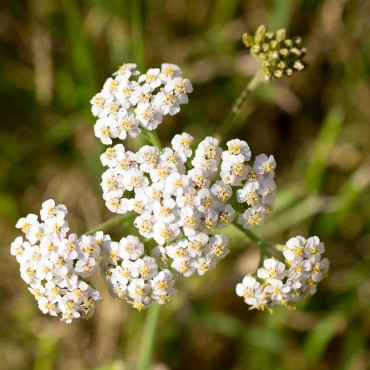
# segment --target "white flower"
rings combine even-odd
[[[113,190],[103,194],[103,197],[106,202],[106,205],[108,209],[112,212],[119,214],[124,214],[128,212],[128,210],[127,199],[122,199],[123,194],[123,190],[121,189],[116,189],[118,190]]]
[[[287,299],[287,295],[290,291],[290,289],[289,285],[284,284],[281,280],[277,279],[269,279],[268,284],[264,289],[264,293],[269,295],[272,302],[273,301],[281,302]]]
[[[101,249],[101,254],[103,257],[106,264],[106,262],[108,263],[116,266],[121,257],[120,256],[120,250],[121,248],[119,243],[117,242],[112,242],[106,246]]]
[[[263,289],[263,293],[254,294],[251,289],[248,293],[242,284],[237,284],[237,294],[243,297],[246,293],[249,298],[244,301],[253,308],[262,309],[266,308],[270,309],[277,305],[293,306],[303,297],[314,294],[317,289],[317,283],[320,282],[327,273],[329,266],[329,261],[325,258],[320,261],[321,255],[319,252],[316,262],[312,255],[306,255],[307,241],[310,239],[310,246],[319,246],[320,242],[317,237],[311,237],[306,241],[302,236],[297,236],[288,240],[283,253],[286,259],[285,264],[273,258],[264,259],[263,266],[257,270],[257,277],[262,278]],[[261,284],[253,277],[249,275],[246,279],[247,284]],[[321,246],[320,251],[324,252],[324,246]],[[318,252],[313,251],[313,256]]]
[[[227,227],[232,221],[234,219],[235,211],[230,204],[228,204],[222,208],[219,212],[218,217],[217,227],[218,229]]]
[[[177,235],[179,235],[180,231],[179,226],[177,223],[166,224],[163,222],[159,221],[154,224],[153,229],[153,237],[156,242],[161,245],[170,241],[174,240]]]
[[[250,160],[251,156],[251,151],[249,145],[244,141],[238,139],[234,139],[227,142],[228,150],[223,152],[222,155],[222,159],[226,159],[232,157],[236,157],[235,159],[240,162],[245,162]]]
[[[35,244],[37,243],[44,237],[45,233],[46,226],[43,222],[42,224],[36,224],[32,225],[28,232],[26,234],[27,239],[28,239],[31,244]]]
[[[78,258],[83,259],[87,257],[91,257],[95,259],[100,255],[100,247],[93,236],[89,235],[82,235],[80,238],[77,246]]]
[[[134,81],[126,80],[121,80],[117,88],[117,90],[115,94],[117,101],[123,105],[126,105],[127,100],[131,105],[130,100],[130,99],[133,93],[138,90],[142,88],[141,87],[138,82]]]
[[[124,63],[126,64],[122,64],[119,68],[113,75],[115,75],[118,82],[119,81],[124,80],[128,80],[132,75],[136,75],[140,73],[136,70],[137,65],[133,63]]]
[[[107,166],[111,168],[113,168],[117,166],[119,160],[123,157],[125,153],[125,149],[122,144],[118,144],[113,147],[111,147],[107,148],[105,152],[100,156],[101,163],[105,166]]]
[[[23,241],[23,237],[22,236],[18,236],[11,244],[11,246],[10,253],[15,256],[16,256],[17,262],[20,263],[24,260],[23,256],[24,256],[26,250],[31,248],[31,244],[29,242],[25,241]]]
[[[216,257],[217,258],[223,258],[230,252],[227,247],[228,240],[226,236],[224,235],[215,235],[209,238],[210,254]]]
[[[190,206],[186,206],[180,209],[180,223],[183,228],[183,232],[187,237],[195,235],[197,233],[196,231],[200,225],[201,221],[202,213],[200,212],[196,209]]]
[[[206,211],[203,216],[202,219],[203,232],[207,233],[208,234],[210,233],[216,228],[218,220],[218,214],[215,210],[211,209]]]
[[[64,238],[69,230],[69,228],[68,224],[64,219],[64,215],[63,213],[63,217],[55,217],[46,219],[45,224],[47,228],[47,232],[51,234],[52,236],[60,239]]]
[[[322,244],[317,236],[314,236],[307,239],[306,244],[304,248],[305,257],[315,262],[318,262],[321,258],[321,254],[325,253],[325,248],[323,242]]]
[[[299,236],[287,240],[286,244],[286,248],[283,253],[283,254],[287,261],[292,262],[297,260],[299,261],[303,260],[304,248],[306,241],[303,237]]]
[[[163,269],[166,268],[167,268],[169,258],[166,253],[166,249],[162,246],[159,245],[152,249],[151,254],[156,260],[158,266]]]
[[[119,252],[119,256],[123,259],[137,260],[139,258],[144,254],[144,246],[136,236],[128,235],[130,236],[124,237],[122,238],[119,243],[120,247]]]
[[[220,175],[224,183],[229,184],[233,186],[237,186],[241,184],[241,182],[246,179],[248,174],[248,170],[243,161],[242,163],[237,156],[229,156],[223,158],[221,166],[221,170]]]
[[[174,151],[177,152],[185,157],[185,159],[191,157],[192,154],[191,145],[193,141],[194,140],[192,136],[186,133],[181,133],[183,134],[176,134],[172,140],[171,139],[171,144]]]
[[[192,93],[193,89],[192,85],[189,79],[183,79],[179,77],[177,77],[170,81],[165,85],[164,90],[168,92],[173,92],[178,98],[180,104],[187,104],[188,102],[188,98],[187,93]]]
[[[177,219],[178,209],[177,211],[177,206],[175,200],[171,198],[167,198],[162,201],[159,205],[153,208],[153,213],[156,219],[165,223],[165,224],[169,224],[173,222]]]
[[[170,148],[165,148],[160,152],[159,159],[159,165],[162,166],[166,166],[171,167],[181,173],[185,173],[185,166],[182,164],[186,162],[187,161],[182,159],[184,158],[176,152],[175,152]]]
[[[214,159],[218,161],[221,157],[222,150],[218,145],[218,141],[216,138],[210,137],[206,137],[205,139],[200,142],[196,150],[196,156],[197,154],[207,159]]]
[[[168,114],[172,116],[173,115],[177,114],[180,110],[180,104],[178,99],[176,95],[175,95],[171,92],[167,92],[163,89],[155,96],[155,100],[154,103],[161,111],[164,115]]]
[[[236,294],[241,297],[243,297],[246,303],[249,304],[254,304],[257,296],[257,298],[261,295],[263,287],[262,286],[255,278],[250,275],[248,275],[243,278],[242,282],[237,284],[236,287]]]
[[[139,103],[135,111],[139,120],[144,128],[150,131],[155,130],[160,123],[162,122],[163,116],[162,112],[155,106],[153,104],[149,103]]]
[[[213,196],[210,191],[209,188],[204,187],[198,191],[198,195],[200,200],[200,204],[198,208],[199,211],[203,213],[207,212],[207,211],[215,208],[215,204],[217,201],[217,199],[213,197]]]
[[[200,276],[204,275],[207,272],[214,269],[216,265],[216,263],[215,259],[212,258],[207,256],[208,257],[202,257],[198,259],[191,262],[191,266],[195,268]]]
[[[122,175],[125,175],[127,170],[128,171],[132,169],[136,169],[139,167],[136,161],[135,160],[135,156],[136,154],[130,151],[126,151],[122,156],[121,158],[117,160],[117,166],[114,168],[116,172]]]
[[[171,265],[172,268],[183,275],[183,276],[188,277],[194,274],[196,270],[196,266],[190,262],[190,257],[185,257],[187,258],[179,259],[174,259]]]
[[[117,80],[110,77],[110,78],[107,79],[104,84],[103,87],[102,91],[104,92],[108,92],[115,95],[116,92],[119,84]]]
[[[276,185],[273,179],[269,178],[264,178],[260,184],[260,185],[258,189],[258,193],[262,196],[262,201],[264,204],[273,205],[275,200],[276,189]]]
[[[146,212],[142,214],[134,220],[134,225],[139,231],[141,235],[148,238],[152,238],[154,234],[153,230],[155,219],[152,215]],[[161,244],[163,243],[158,243]]]
[[[58,218],[64,218],[65,216],[68,212],[66,206],[62,204],[56,205],[54,200],[53,199],[49,199],[49,200],[43,202],[42,204],[42,208],[40,212],[41,220],[44,221],[48,219],[49,218],[57,217]]]
[[[137,169],[132,169],[128,171],[127,172],[126,176],[124,176],[122,180],[124,188],[127,190],[132,191],[132,190],[138,188],[145,187],[147,186],[149,182],[148,178],[144,176],[144,174],[141,170]]]
[[[174,260],[187,258],[188,256],[188,241],[186,238],[182,238],[177,240],[173,243],[165,247],[165,251],[168,256]]]
[[[140,164],[140,170],[144,172],[150,172],[157,166],[159,154],[159,149],[153,146],[146,145],[142,147],[141,147],[137,153],[135,154],[135,158],[136,162]]]
[[[145,85],[141,86],[140,84],[136,84],[138,85],[133,86],[133,91],[129,99],[130,104],[133,106],[145,103],[149,103],[152,102],[153,98],[153,94],[152,93],[153,91],[150,85]]]
[[[153,293],[155,295],[161,295],[171,293],[173,294],[173,288],[175,281],[173,280],[173,276],[171,272],[166,269],[159,272],[155,275],[151,281],[152,285]]]
[[[226,184],[222,181],[218,180],[213,184],[211,188],[211,192],[220,202],[224,203],[228,201],[231,197],[233,193],[231,186]]]
[[[135,261],[135,266],[139,273],[141,278],[147,280],[152,278],[157,274],[158,268],[155,258],[149,256],[145,256],[142,258],[140,258]]]
[[[203,252],[206,252],[205,248],[206,249],[209,245],[207,244],[210,239],[208,235],[202,232],[198,232],[193,235],[188,237],[187,248],[187,252],[190,257],[195,258],[202,256]],[[217,243],[217,239],[212,239],[212,246],[215,246]],[[211,246],[211,241],[210,244]]]
[[[210,182],[209,177],[208,179],[208,174],[204,169],[198,168],[193,168],[192,170],[188,171],[188,175],[192,180],[194,186],[199,189],[204,187],[209,188]]]
[[[200,205],[200,198],[197,194],[197,190],[193,187],[189,185],[189,186],[185,188],[183,193],[179,194],[176,198],[176,202],[179,207],[182,208],[186,206],[197,207]]]
[[[285,264],[273,258],[267,258],[269,259],[265,259],[263,263],[263,267],[258,269],[257,272],[257,276],[262,279],[267,279],[265,280],[269,282],[272,279],[280,279],[284,278],[286,273],[285,268]]]
[[[118,129],[116,120],[112,117],[106,117],[98,119],[94,127],[94,132],[96,137],[100,139],[103,144],[112,144],[112,139],[110,138],[117,138],[119,135],[119,131]]]
[[[239,215],[238,219],[238,223],[242,225],[244,227],[248,229],[253,227],[257,225],[261,225],[264,221],[265,217],[265,215],[262,208],[248,208],[243,214]]]
[[[118,138],[122,140],[125,140],[127,136],[129,136],[133,138],[137,137],[141,131],[139,127],[139,121],[134,114],[129,112],[129,113],[122,114],[118,114],[118,116],[116,121],[119,134],[118,133]]]
[[[86,259],[82,260],[78,260],[76,264],[75,269],[76,274],[84,278],[92,276],[94,274],[98,267],[96,260],[92,257],[87,257]]]
[[[265,154],[261,154],[256,157],[253,168],[256,174],[269,174],[273,175],[276,167],[276,162],[273,156],[271,154],[269,157]]]
[[[260,197],[258,191],[259,187],[259,183],[256,181],[251,181],[253,182],[249,182],[244,185],[243,189],[241,189],[237,190],[236,194],[236,198],[237,202],[242,203],[247,203],[249,206],[254,207],[258,205],[260,201]]]
[[[144,279],[133,279],[128,286],[128,292],[130,297],[134,299],[141,299],[149,295],[150,289],[151,289],[150,284],[146,283]]]
[[[32,227],[33,227],[39,224],[37,215],[33,214],[29,214],[25,217],[23,217],[18,220],[16,224],[16,228],[18,228],[27,236],[29,233]]]
[[[161,66],[160,77],[162,81],[167,83],[166,85],[170,82],[179,77],[183,74],[181,70],[177,65],[168,63],[163,63]]]
[[[90,101],[92,105],[92,114],[95,116],[100,118],[103,117],[103,113],[108,105],[112,103],[113,101],[113,96],[110,92],[106,91],[102,91],[94,96]]]
[[[189,177],[185,175],[178,172],[172,172],[167,178],[165,183],[165,187],[164,189],[166,194],[177,197],[179,195],[183,194],[184,190],[188,187],[189,183]]]
[[[152,68],[148,70],[145,75],[140,75],[138,81],[140,82],[144,82],[145,80],[145,84],[149,86],[153,90],[161,85],[161,80],[159,77],[160,73],[160,69],[158,68]]]

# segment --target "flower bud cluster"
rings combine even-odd
[[[30,286],[29,290],[35,297],[42,312],[54,316],[61,314],[61,320],[69,323],[75,318],[81,317],[88,318],[94,313],[95,305],[101,301],[100,293],[84,280],[94,274],[98,268],[97,258],[100,254],[100,249],[108,238],[99,232],[92,236],[83,235],[79,237],[75,234],[68,234],[69,227],[65,217],[68,209],[62,204],[56,205],[53,199],[44,202],[40,211],[41,221],[40,223],[36,214],[30,214],[18,221],[16,225],[25,235],[17,237],[11,245],[11,254],[15,256],[20,265],[21,278]]]
[[[159,68],[152,68],[143,74],[136,70],[136,64],[130,63],[122,65],[114,75],[106,80],[102,90],[91,99],[92,112],[98,119],[94,127],[95,135],[105,144],[112,144],[112,138],[118,138],[124,141],[127,136],[136,137],[141,131],[140,127],[150,131],[156,129],[163,119],[164,114],[174,115],[180,111],[180,105],[188,103],[188,98],[187,94],[192,92],[192,87],[190,80],[181,78],[182,72],[177,65],[165,63]]]
[[[263,155],[257,156],[253,164],[248,164],[251,154],[248,144],[244,141],[236,139],[227,143],[228,149],[224,151],[218,145],[217,139],[207,136],[198,146],[191,161],[192,168],[187,162],[193,155],[191,147],[193,137],[186,133],[176,134],[171,143],[172,147],[161,150],[153,146],[145,146],[135,153],[126,150],[121,143],[109,148],[101,155],[101,162],[109,168],[102,175],[103,196],[109,209],[113,212],[121,214],[132,211],[139,214],[134,223],[140,234],[147,238],[154,239],[158,245],[154,252],[164,261],[172,260],[171,267],[188,277],[195,272],[201,275],[215,267],[216,261],[228,253],[226,236],[211,236],[214,231],[228,226],[234,218],[235,211],[231,203],[234,192],[232,188],[237,188],[236,202],[241,203],[243,213],[239,218],[239,222],[246,228],[263,223],[266,214],[270,212],[273,206],[276,187],[273,180],[275,165],[274,157]]]
[[[275,32],[267,32],[265,26],[263,25],[257,29],[255,36],[247,33],[243,34],[243,41],[246,47],[250,50],[252,55],[259,61],[263,74],[265,80],[277,79],[283,76],[291,76],[294,72],[303,70],[307,64],[303,59],[306,53],[306,49],[301,45],[302,41],[300,37],[292,39],[286,38],[286,29],[281,29]]]
[[[173,287],[175,282],[172,273],[167,269],[162,269],[158,266],[155,258],[144,254],[144,246],[137,237],[131,235],[121,239],[120,242],[113,242],[102,248],[103,259],[101,265],[102,273],[109,285],[109,290],[112,296],[127,301],[132,304],[134,308],[140,310],[149,306],[153,299],[161,304],[169,303],[175,292]]]
[[[263,261],[263,266],[257,270],[256,276],[248,275],[243,278],[242,283],[238,283],[236,287],[236,294],[244,299],[245,303],[256,309],[270,309],[278,305],[293,307],[305,296],[316,294],[317,285],[327,274],[329,267],[329,262],[327,258],[321,258],[325,250],[324,245],[316,235],[307,239],[300,236],[289,239],[283,249],[283,254],[285,258],[284,263],[274,258],[268,258]]]

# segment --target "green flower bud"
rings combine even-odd
[[[281,78],[283,76],[291,76],[294,72],[303,70],[307,65],[303,59],[306,53],[306,49],[301,46],[302,40],[300,36],[293,39],[289,39],[287,38],[285,29],[281,29],[274,32],[267,32],[265,26],[261,24],[258,28],[254,36],[248,33],[243,34],[243,41],[245,45],[250,51],[253,56],[259,61],[265,81],[266,80]]]

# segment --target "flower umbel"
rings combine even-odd
[[[247,33],[243,34],[243,41],[245,45],[250,51],[253,56],[258,60],[265,80],[276,79],[280,78],[283,76],[291,76],[294,72],[303,70],[308,65],[303,59],[306,53],[306,49],[301,45],[302,41],[300,37],[292,39],[287,38],[285,28],[274,32],[267,32],[265,26],[261,25],[254,35]]]
[[[100,269],[112,296],[126,301],[139,311],[148,307],[154,302],[161,304],[169,303],[176,292],[174,288],[176,273],[188,277],[194,274],[202,275],[215,268],[218,262],[230,253],[227,236],[218,232],[233,223],[261,247],[269,246],[250,231],[254,226],[261,225],[274,208],[276,189],[275,177],[276,161],[272,155],[260,154],[253,158],[247,141],[236,139],[228,141],[224,150],[219,144],[220,140],[210,136],[204,138],[192,149],[193,137],[187,133],[176,134],[171,141],[171,145],[163,148],[156,134],[147,131],[145,136],[152,145],[143,145],[136,152],[128,150],[122,143],[129,137],[135,139],[142,130],[153,131],[161,124],[164,116],[177,114],[182,104],[188,104],[188,95],[193,90],[190,80],[182,77],[182,71],[177,65],[164,63],[158,68],[150,68],[142,75],[136,68],[136,63],[123,64],[105,83],[102,90],[91,99],[92,113],[97,119],[93,131],[103,144],[110,145],[100,157],[102,165],[108,167],[102,175],[103,198],[108,209],[116,214],[137,213],[133,223],[145,244],[137,236],[125,235],[118,243],[100,231],[92,235],[68,234],[69,226],[66,220],[67,208],[51,199],[43,202],[39,217],[31,213],[18,221],[16,225],[25,236],[18,236],[11,245],[11,252],[20,264],[21,277],[28,285],[43,313],[61,317],[62,321],[69,323],[75,318],[91,316],[97,303],[101,300],[100,293],[87,281]],[[283,263],[275,258],[266,258],[254,275],[248,274],[236,287],[236,292],[252,308],[269,310],[278,305],[294,307],[301,298],[315,293],[317,285],[327,274],[329,261],[321,256],[326,249],[317,236],[306,239],[298,236],[288,240],[282,251],[285,259]],[[237,100],[225,127],[230,128],[247,97],[260,82],[291,75],[305,68],[305,51],[299,38],[287,39],[285,29],[267,33],[265,26],[260,26],[255,35],[243,34],[243,41],[260,63],[261,73],[257,73]]]
[[[282,305],[294,308],[299,301],[303,298],[316,293],[317,285],[327,274],[329,267],[329,262],[327,258],[321,258],[325,250],[324,245],[317,236],[311,237],[306,240],[300,236],[289,239],[283,249],[283,254],[285,258],[284,263],[274,258],[268,258],[263,261],[263,266],[257,270],[256,276],[248,275],[243,278],[242,282],[237,284],[236,289],[236,294],[244,298],[245,303],[249,305],[251,309],[271,309],[276,306]]]
[[[11,254],[15,256],[20,265],[21,278],[30,286],[29,290],[35,297],[42,312],[54,316],[61,314],[61,320],[69,323],[75,318],[81,317],[86,318],[91,317],[95,309],[95,305],[101,301],[100,293],[85,281],[95,273],[98,267],[97,259],[100,254],[100,248],[110,242],[110,238],[101,232],[89,236],[83,234],[80,238],[75,234],[67,234],[69,230],[68,224],[64,219],[68,212],[64,204],[56,205],[53,199],[43,202],[40,213],[42,222],[39,222],[37,215],[31,214],[19,220],[16,227],[21,229],[25,237],[18,236],[11,245]]]

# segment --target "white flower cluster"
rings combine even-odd
[[[278,305],[282,305],[294,307],[302,297],[315,294],[316,293],[317,285],[327,274],[329,267],[329,262],[327,258],[321,258],[325,250],[324,245],[316,235],[307,239],[300,236],[296,236],[288,240],[284,248],[283,254],[285,258],[284,263],[272,258],[265,259],[262,267],[257,270],[256,277],[248,275],[243,278],[242,283],[237,283],[236,290],[237,295],[243,297],[245,302],[253,308],[260,309],[270,309]]]
[[[174,115],[180,111],[180,105],[188,103],[188,98],[187,94],[192,92],[192,86],[190,80],[181,78],[182,72],[177,65],[165,63],[159,68],[150,68],[144,75],[136,70],[136,63],[123,64],[113,76],[107,79],[102,90],[91,99],[92,112],[98,119],[94,127],[95,135],[105,144],[112,144],[112,138],[118,138],[124,141],[127,136],[135,137],[141,132],[140,127],[150,131],[156,129],[163,119],[164,114]]]
[[[239,222],[247,228],[263,223],[265,215],[271,211],[274,202],[276,186],[273,180],[275,164],[274,159],[263,154],[258,156],[252,165],[247,164],[252,154],[247,143],[237,139],[227,142],[228,149],[223,151],[214,137],[207,137],[199,144],[191,161],[192,168],[187,162],[193,154],[191,147],[193,137],[186,133],[175,135],[171,142],[172,147],[161,150],[153,146],[144,146],[137,152],[126,151],[123,145],[119,144],[109,148],[101,155],[101,162],[109,168],[103,173],[101,184],[106,205],[112,212],[123,214],[131,210],[139,214],[134,223],[141,235],[147,238],[153,238],[158,245],[154,252],[163,260],[173,259],[171,267],[188,277],[195,272],[201,275],[215,267],[216,260],[228,254],[226,237],[222,235],[211,236],[213,231],[228,226],[234,218],[235,211],[229,202],[233,194],[233,187],[237,188],[236,199],[246,211],[239,218]]]
[[[44,202],[40,211],[41,221],[40,223],[37,215],[31,214],[19,220],[16,225],[25,234],[25,239],[21,236],[16,238],[11,245],[11,254],[15,256],[20,265],[21,278],[30,286],[29,290],[35,297],[42,312],[54,316],[61,314],[61,320],[70,323],[74,318],[83,317],[88,318],[94,313],[95,305],[101,301],[100,293],[83,280],[94,274],[98,267],[97,258],[100,254],[100,248],[108,238],[99,232],[92,236],[83,235],[79,237],[75,234],[68,234],[69,227],[65,217],[67,209],[63,204],[57,205],[51,199]]]
[[[107,280],[109,286],[109,290],[112,296],[121,299],[125,300],[132,304],[134,308],[140,310],[149,306],[153,299],[162,305],[171,301],[171,297],[176,293],[173,287],[175,282],[172,273],[167,269],[160,269],[157,264],[156,259],[150,256],[144,255],[144,246],[136,236],[128,236],[121,239],[120,242],[113,242],[102,249],[103,260],[101,264],[103,277]]]

